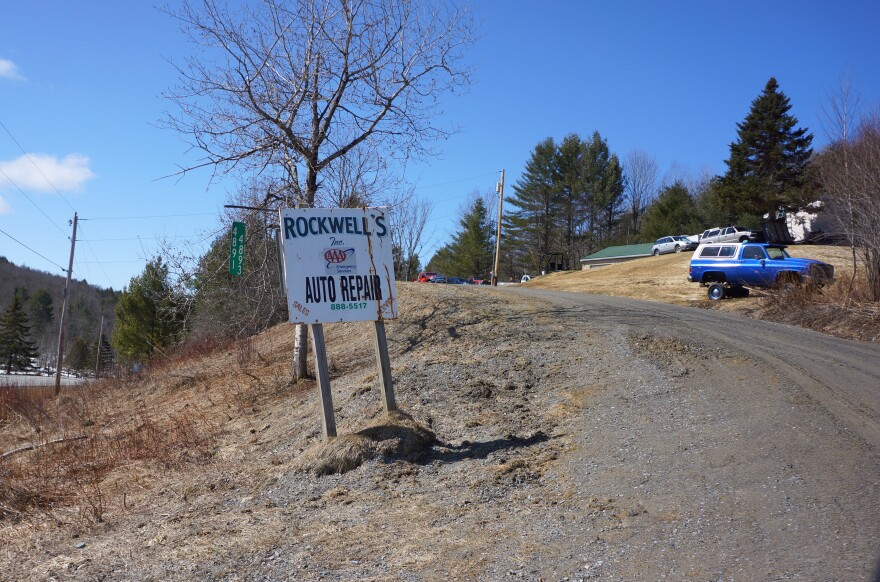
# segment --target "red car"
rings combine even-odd
[[[432,272],[420,272],[418,278],[418,282],[426,283],[431,281],[438,273]]]

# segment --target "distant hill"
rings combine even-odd
[[[37,344],[40,354],[40,365],[53,363],[56,355],[65,277],[17,265],[0,256],[0,314],[6,309],[17,290],[21,296],[31,327],[31,337]],[[93,349],[97,343],[102,314],[104,318],[103,334],[109,339],[115,319],[114,311],[120,292],[91,285],[87,281],[72,279],[71,284],[65,340],[66,352],[78,339]]]

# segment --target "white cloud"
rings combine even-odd
[[[12,209],[6,201],[1,195],[0,198],[0,215],[12,213]]]
[[[19,73],[17,65],[11,61],[4,59],[0,59],[0,77],[16,80],[25,80],[25,78]]]
[[[61,192],[76,192],[81,190],[86,181],[96,176],[89,167],[90,162],[89,158],[78,154],[71,154],[61,159],[45,154],[29,154],[10,161],[0,161],[0,187],[12,188],[9,179],[21,189],[48,192],[57,190]]]

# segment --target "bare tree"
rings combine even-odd
[[[415,260],[424,260],[420,255],[426,246],[425,229],[432,210],[432,205],[429,201],[417,198],[410,192],[388,202],[390,221],[390,234],[393,248],[398,249],[401,271],[395,274],[402,280],[412,280],[416,274],[414,270],[418,267],[413,264]]]
[[[822,109],[825,120],[825,130],[830,142],[835,143],[836,158],[835,165],[819,164],[826,191],[834,197],[839,207],[834,213],[839,222],[843,222],[843,231],[847,233],[852,255],[852,272],[847,302],[854,285],[858,266],[857,251],[855,240],[855,222],[856,200],[852,187],[852,159],[851,143],[853,129],[858,123],[860,105],[858,96],[853,91],[851,79],[846,78],[836,92],[829,96],[828,103]]]
[[[832,98],[826,114],[830,127],[836,132],[836,140],[817,156],[815,164],[820,182],[829,200],[829,212],[836,220],[841,231],[846,234],[854,254],[854,272],[857,265],[856,255],[860,252],[866,269],[867,295],[872,301],[880,301],[880,116],[876,113],[860,118],[856,116],[856,100],[852,95],[849,85],[845,84],[841,91]]]
[[[648,154],[640,150],[633,150],[628,154],[625,166],[625,173],[627,177],[626,195],[630,220],[630,234],[636,233],[640,230],[643,213],[657,194],[657,183],[658,167],[656,161]]]
[[[868,295],[872,301],[880,301],[880,115],[875,113],[862,122],[851,151],[852,155],[850,168],[853,190],[856,194],[852,225],[856,245],[860,248],[865,262],[868,288]]]
[[[232,11],[214,0],[185,1],[180,11],[168,11],[202,51],[179,68],[181,86],[165,95],[180,108],[164,118],[165,125],[191,137],[191,144],[207,156],[201,164],[180,170],[184,173],[199,166],[212,166],[215,175],[237,172],[255,172],[282,187],[267,191],[262,205],[314,205],[323,181],[351,174],[330,171],[357,148],[384,152],[389,159],[429,154],[427,143],[450,132],[437,124],[436,107],[439,96],[470,84],[470,70],[463,65],[464,50],[474,41],[471,15],[448,2],[435,3],[425,0],[267,0]],[[305,327],[297,330],[294,364],[296,378],[306,376]],[[340,184],[335,190],[341,194],[347,190]]]

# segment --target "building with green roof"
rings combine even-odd
[[[652,243],[639,244],[608,247],[597,252],[580,259],[583,270],[631,260],[651,256]]]

